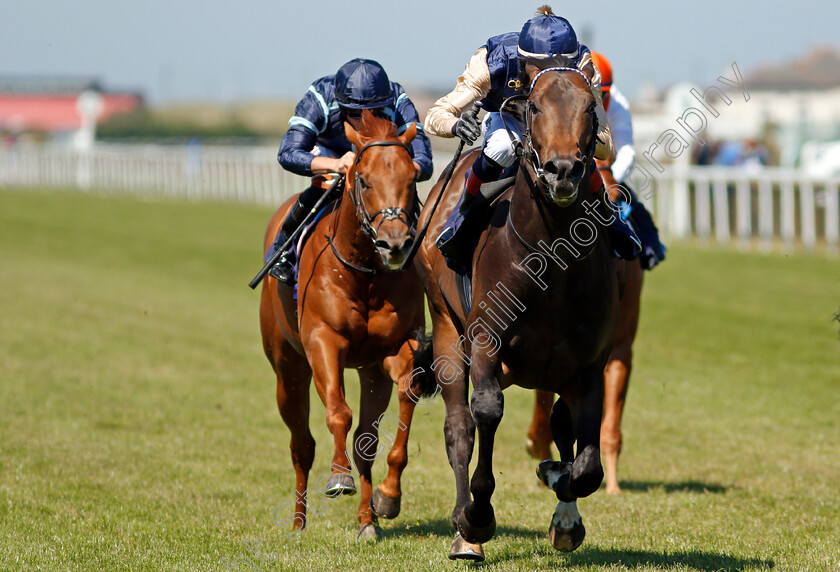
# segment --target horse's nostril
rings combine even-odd
[[[559,169],[557,163],[554,161],[549,161],[544,165],[543,170],[547,173],[554,175],[558,175]]]
[[[583,175],[585,170],[583,161],[577,160],[579,161],[575,161],[574,165],[571,171],[571,178],[576,178],[574,179],[581,178]]]
[[[402,248],[402,250],[406,250],[411,248],[413,246],[414,240],[411,236],[404,241]]]
[[[386,250],[390,250],[391,246],[387,241],[383,240],[378,240],[375,242],[375,246],[379,249]]]

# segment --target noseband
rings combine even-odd
[[[379,229],[384,222],[390,220],[399,220],[407,226],[411,235],[415,232],[417,204],[419,200],[416,191],[416,183],[414,187],[414,203],[411,212],[401,207],[389,206],[374,213],[370,213],[364,201],[363,191],[366,187],[363,177],[356,171],[354,175],[354,182],[353,189],[350,195],[363,233],[375,242],[377,238]],[[404,148],[410,154],[408,146],[396,141],[374,141],[362,147],[356,155],[355,166],[358,167],[364,152],[371,147],[386,147],[391,146]],[[377,226],[373,227],[374,220],[382,214],[382,219]]]
[[[587,86],[591,87],[591,81],[579,69],[567,67],[554,67],[542,70],[535,76],[531,83],[528,94],[522,94],[511,96],[504,101],[500,108],[500,115],[504,126],[510,138],[516,156],[530,164],[536,174],[539,181],[544,186],[548,185],[541,159],[533,144],[533,140],[531,132],[531,105],[526,105],[524,110],[525,128],[524,138],[528,149],[515,136],[505,120],[505,114],[516,115],[515,101],[530,101],[530,96],[538,80],[548,72],[573,72],[579,74],[585,81]],[[586,112],[591,116],[592,126],[592,136],[590,144],[582,159],[585,165],[593,158],[597,139],[598,121],[594,108]]]

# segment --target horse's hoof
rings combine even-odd
[[[384,531],[375,523],[372,522],[361,527],[357,536],[357,540],[368,541],[377,541],[384,537]]]
[[[467,515],[466,507],[460,514],[457,525],[458,532],[467,542],[475,544],[482,544],[493,538],[496,528],[496,522],[494,512],[492,506],[490,506],[490,514],[488,524],[481,526],[476,526],[469,522]]]
[[[382,518],[393,519],[399,515],[401,507],[401,497],[393,498],[389,497],[376,488],[373,492],[370,504],[371,509],[375,515]]]
[[[552,525],[549,531],[549,540],[554,548],[562,552],[571,552],[577,549],[582,543],[585,537],[585,528],[581,521],[575,525],[572,529],[566,530],[559,529]]]
[[[340,495],[356,495],[356,489],[353,478],[351,475],[343,473],[331,474],[324,492],[324,494],[330,497],[336,497]]]
[[[477,562],[482,562],[485,558],[481,544],[475,544],[467,542],[459,533],[456,533],[448,557],[451,560],[467,560]]]
[[[558,550],[564,552],[571,552],[577,549],[582,543],[585,537],[585,528],[577,508],[576,502],[568,503],[560,502],[557,506],[550,525],[549,534],[549,539],[553,547]]]

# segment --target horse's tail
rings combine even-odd
[[[418,390],[422,397],[427,398],[435,394],[437,390],[437,382],[434,372],[431,367],[434,359],[432,337],[426,334],[421,327],[412,333],[411,338],[418,342],[418,349],[413,352],[413,372],[417,372],[412,376],[411,383],[411,391],[415,394]]]

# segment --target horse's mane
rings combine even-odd
[[[396,138],[397,134],[397,126],[388,119],[376,116],[367,109],[362,112],[360,125],[357,131],[362,138],[367,139],[383,140]]]

